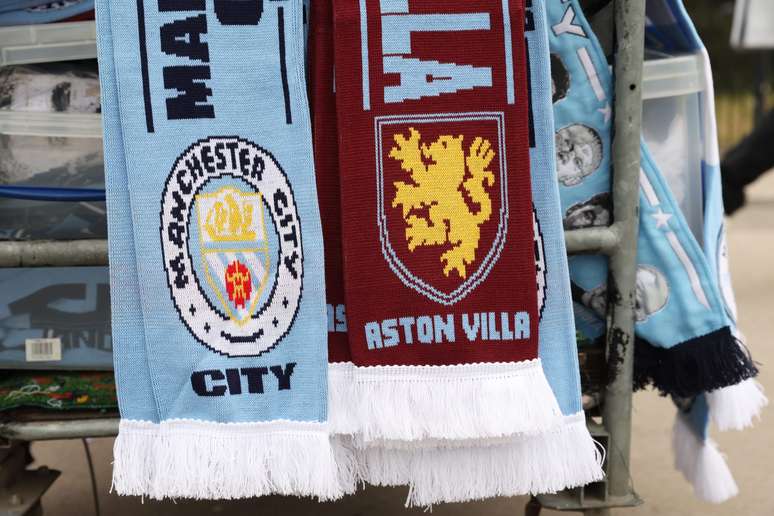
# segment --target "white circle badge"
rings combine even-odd
[[[299,308],[303,284],[303,258],[300,221],[294,195],[286,175],[271,154],[253,143],[237,137],[209,137],[193,144],[176,160],[166,181],[162,196],[160,229],[164,266],[172,300],[181,319],[195,339],[212,350],[231,357],[260,355],[274,348],[291,329]]]

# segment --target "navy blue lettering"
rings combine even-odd
[[[225,385],[214,383],[219,381],[223,381],[225,378],[224,374],[219,370],[206,370],[192,373],[191,378],[192,387],[195,393],[200,396],[221,396],[225,395],[227,389]]]
[[[253,394],[261,394],[264,392],[263,381],[263,376],[268,373],[268,367],[252,367],[250,368],[241,368],[241,373],[247,380],[248,393]]]
[[[295,363],[291,362],[286,364],[284,371],[283,371],[282,367],[278,365],[269,367],[271,371],[278,380],[278,390],[289,390],[291,387],[290,382],[290,378],[294,371]]]
[[[212,91],[204,81],[210,79],[210,70],[208,66],[171,66],[164,68],[163,73],[164,88],[169,89],[174,89],[181,93],[177,97],[169,98],[166,101],[168,119],[173,120],[181,119],[214,118],[214,107],[206,102]]]
[[[161,50],[167,54],[174,55],[200,61],[205,63],[209,62],[209,51],[207,42],[201,41],[201,34],[207,34],[207,21],[205,13],[200,15],[170,22],[164,25],[160,28]]]

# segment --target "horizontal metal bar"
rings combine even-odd
[[[117,435],[119,418],[108,418],[102,419],[94,418],[92,419],[49,421],[25,422],[10,422],[0,423],[0,437],[13,440],[28,441],[71,439],[91,437],[109,437]]]
[[[4,268],[15,267],[75,266],[104,266],[108,264],[107,240],[76,240],[72,241],[32,241],[26,242],[6,241],[0,242],[0,267]]]
[[[574,253],[603,254],[610,255],[617,249],[620,241],[619,232],[615,223],[611,226],[607,227],[601,227],[587,228],[565,231],[565,239],[568,253]]]

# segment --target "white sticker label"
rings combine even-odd
[[[31,338],[25,340],[26,362],[51,361],[61,361],[62,357],[61,350],[61,338]]]

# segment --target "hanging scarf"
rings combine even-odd
[[[114,327],[119,334],[124,323],[138,338],[116,341],[116,366],[122,418],[115,449],[114,482],[117,492],[155,497],[236,498],[275,493],[337,498],[342,492],[326,423],[326,366],[322,250],[303,77],[301,1],[271,4],[222,1],[207,9],[203,2],[142,2],[137,5],[100,3],[100,64],[109,71],[101,76],[106,125],[106,171],[111,220],[111,258],[120,255],[137,267],[111,265],[112,291],[126,296],[125,302],[114,302]],[[156,402],[136,407],[133,402],[145,394]],[[138,251],[130,261],[127,241]]]
[[[341,99],[362,99],[361,91],[353,91],[361,81],[356,82],[348,75],[360,68],[365,68],[358,62],[362,56],[350,42],[352,37],[357,37],[356,42],[362,41],[359,36],[364,36],[369,48],[379,49],[378,41],[369,40],[362,27],[370,34],[379,34],[379,9],[358,11],[358,6],[348,2],[343,6],[336,4],[336,60],[337,66],[336,81],[341,149],[342,157],[349,150],[348,159],[339,159],[343,187],[341,204],[344,215],[344,246],[346,253],[345,270],[348,307],[347,318],[343,317],[344,307],[335,301],[335,295],[329,291],[329,332],[329,346],[331,357],[338,353],[341,363],[331,365],[331,407],[332,421],[339,422],[337,415],[355,406],[357,414],[350,416],[359,418],[356,424],[334,424],[334,428],[346,432],[354,433],[359,452],[359,469],[364,480],[379,485],[410,484],[409,505],[426,505],[446,501],[461,501],[493,496],[553,491],[586,483],[601,478],[602,472],[597,460],[596,450],[587,430],[579,404],[579,392],[577,386],[577,359],[573,350],[572,329],[564,328],[572,338],[556,342],[549,355],[553,370],[557,375],[555,380],[562,397],[563,407],[568,407],[568,418],[558,419],[545,431],[516,436],[504,425],[499,428],[487,428],[497,400],[486,399],[495,396],[511,395],[505,389],[518,388],[523,380],[509,373],[509,364],[468,366],[461,366],[471,359],[463,359],[470,351],[456,353],[456,360],[462,362],[454,367],[421,365],[405,367],[381,367],[377,365],[368,366],[368,360],[355,358],[356,368],[343,362],[349,359],[341,344],[344,331],[349,330],[351,356],[369,356],[364,351],[372,352],[392,346],[388,340],[368,351],[368,341],[363,339],[361,330],[359,338],[353,337],[352,309],[361,314],[371,306],[366,302],[352,303],[351,285],[363,282],[362,274],[355,277],[351,271],[349,246],[355,234],[347,238],[347,223],[353,224],[353,219],[347,220],[347,213],[358,213],[357,204],[364,202],[359,191],[353,193],[359,183],[371,189],[373,183],[362,174],[355,174],[359,170],[369,170],[356,164],[364,158],[361,153],[351,154],[359,146],[346,144],[358,131],[352,122],[367,123],[368,112],[361,107],[354,109],[348,103],[346,108],[342,108]],[[461,64],[449,64],[447,56],[441,65],[426,54],[431,49],[427,45],[413,52],[414,57],[399,57],[393,60],[396,64],[420,65],[445,67],[445,73],[452,72],[456,69],[463,75],[472,67]],[[319,116],[327,116],[324,109],[333,100],[330,87],[327,91],[327,100],[315,100],[315,106],[320,106],[320,110],[315,110],[315,126],[328,144],[316,147],[319,173],[321,159],[327,159],[329,145],[335,140]],[[407,300],[417,304],[416,310],[420,310],[422,305],[430,305],[431,314],[438,309],[405,286],[399,284],[391,309],[405,305]],[[509,6],[511,18],[497,20],[499,6],[489,12],[466,17],[471,20],[493,17],[491,27],[501,27],[508,20],[508,30],[517,30],[510,22],[522,24],[522,13]],[[410,13],[396,4],[393,12],[386,6],[380,6],[386,15],[398,15],[387,22],[397,24],[392,28],[400,27],[401,19],[412,25],[404,27],[413,31],[421,31],[416,22],[421,22],[421,17],[411,20],[416,13]],[[459,424],[471,425],[462,403],[449,397],[450,387],[458,395],[476,397],[473,406],[481,406],[473,415],[479,419],[479,427],[464,427]],[[503,338],[507,332],[513,333],[514,327],[510,322],[502,323],[503,319],[486,314],[483,325],[496,318],[497,325],[489,324],[488,328],[495,328],[491,338]],[[433,344],[426,340],[427,330],[421,330],[418,325],[426,323],[419,319],[430,319],[435,324],[439,319],[419,316],[415,334],[403,333],[413,337],[414,346],[422,346],[444,344],[440,341]],[[535,64],[542,64],[543,70],[538,66],[533,77],[542,76],[545,83],[547,74],[547,55],[537,45]],[[529,421],[519,422],[514,419],[523,413],[521,402],[510,400],[510,407],[505,414],[513,412],[514,420],[508,419],[507,424],[520,425]],[[540,210],[554,210],[553,221],[558,220],[555,192],[552,203],[549,189],[544,202],[541,197]],[[433,8],[428,11],[437,14],[442,13],[436,20],[446,17],[446,21],[453,24],[465,18],[459,14],[443,13],[443,9]],[[396,410],[395,402],[401,404],[397,409],[404,411],[400,416],[391,416],[399,423],[407,425],[403,428],[398,428],[382,418]],[[460,325],[458,313],[451,312],[452,321],[458,320],[451,328],[459,336],[458,345],[463,342],[464,329]],[[456,414],[454,422],[432,406],[439,401]],[[454,89],[444,92],[433,92],[434,85],[428,84],[428,96],[442,100],[447,95],[454,93]],[[558,248],[558,255],[564,260],[563,241],[561,236],[550,243],[552,253]],[[324,8],[316,3],[313,7],[312,40],[315,48],[314,37],[318,30],[318,21],[314,14]],[[551,309],[553,322],[561,318],[560,298],[558,294]],[[369,253],[360,261],[387,268],[383,256],[377,252],[379,261],[375,262]],[[545,124],[550,124],[550,109],[541,108],[539,118],[542,130]],[[445,127],[453,127],[452,122],[459,123],[463,131],[473,123],[481,123],[473,120],[446,121]],[[541,262],[542,269],[538,273],[541,294],[545,288],[545,263]],[[539,46],[541,38],[545,39],[544,26],[540,25],[535,36],[529,35]],[[442,417],[446,428],[432,424],[431,417]],[[440,355],[447,352],[455,360],[451,350],[442,348],[435,354],[440,356],[435,360],[445,360]],[[412,78],[405,75],[400,84],[411,88]],[[381,407],[382,413],[375,413],[372,403],[389,403]],[[558,275],[549,279],[553,282],[561,277],[561,260],[556,267]],[[334,382],[338,371],[342,378],[353,378],[348,382]],[[397,279],[390,273],[384,278],[389,285]],[[400,323],[406,331],[409,317],[404,317]],[[543,389],[541,377],[536,383],[537,393]],[[548,166],[542,169],[550,179],[552,167]],[[520,36],[514,36],[511,44],[521,44]],[[363,224],[353,226],[359,234],[363,232]],[[429,130],[433,130],[433,122],[422,122]],[[510,375],[495,379],[499,370]],[[405,229],[399,227],[399,237],[405,236]],[[421,103],[415,103],[414,111],[425,106]],[[373,61],[381,63],[381,55],[375,55]],[[321,94],[321,89],[314,86],[315,96]],[[326,247],[327,256],[332,256],[335,252]],[[441,27],[437,31],[454,30],[454,25],[445,29]],[[537,94],[538,106],[545,97]],[[507,324],[504,331],[498,330],[499,324]],[[352,27],[361,29],[361,34],[353,33]],[[525,116],[525,130],[533,132],[533,127],[527,127]],[[372,211],[373,207],[364,206],[364,212]],[[542,153],[551,156],[553,152],[549,149]],[[415,32],[411,39],[423,37]],[[312,62],[312,70],[317,69],[317,63]],[[562,332],[554,332],[553,337],[559,337]],[[354,115],[362,116],[366,120],[358,120]],[[379,228],[375,227],[371,231],[376,235]],[[386,109],[390,105],[381,105],[379,109]],[[481,321],[480,313],[476,318],[471,320]],[[372,70],[381,69],[381,65],[375,68],[368,66]],[[385,300],[380,292],[373,292]],[[530,11],[527,15],[528,22],[532,15]],[[377,21],[368,22],[368,16]],[[426,411],[432,408],[434,416]],[[556,289],[563,288],[560,281]],[[370,155],[369,162],[377,157]],[[321,173],[317,180],[323,181]],[[551,142],[543,137],[542,142]],[[424,63],[416,59],[427,59]],[[412,345],[408,341],[401,345]],[[476,342],[478,346],[487,342]],[[315,143],[320,141],[316,134]],[[355,388],[347,391],[346,386]],[[445,249],[439,249],[438,256]],[[417,75],[413,82],[416,87]],[[543,15],[539,9],[537,16]],[[332,87],[331,80],[326,83]],[[566,323],[572,319],[564,318]],[[495,68],[496,73],[502,70]],[[401,215],[397,209],[399,220]],[[372,253],[374,249],[366,251]]]
[[[696,242],[664,179],[643,146],[641,175],[641,215],[638,248],[636,327],[638,338],[650,344],[637,346],[635,358],[635,376],[638,386],[651,383],[665,393],[686,397],[708,390],[735,384],[754,375],[756,371],[748,356],[733,336],[716,280],[700,246]],[[574,229],[605,225],[610,222],[610,132],[612,93],[611,76],[603,54],[577,2],[550,3],[549,14],[552,26],[551,43],[556,65],[552,70],[556,92],[555,112],[558,175],[566,228]],[[576,308],[580,304],[579,328],[590,328],[589,319],[604,317],[607,292],[605,258],[597,256],[576,256],[569,261]],[[592,339],[597,335],[583,335]]]
[[[721,187],[712,73],[708,55],[682,3],[674,0],[649,0],[647,7],[646,48],[653,52],[670,55],[686,55],[697,56],[701,66],[702,83],[699,92],[691,95],[701,111],[698,127],[687,128],[697,133],[702,145],[700,158],[694,165],[701,177],[702,195],[693,211],[699,214],[699,229],[694,231],[702,243],[703,251],[719,285],[726,314],[734,335],[741,340],[742,336],[737,327],[737,311],[729,271]],[[734,429],[739,430],[750,426],[767,402],[761,386],[751,377],[734,385],[710,391],[693,398],[675,400],[680,409],[674,427],[674,446],[676,465],[692,484],[698,497],[708,501],[721,502],[737,494],[737,488],[709,435],[710,419],[722,430]]]
[[[413,6],[401,2],[338,0],[335,4],[335,51],[344,264],[349,345],[357,373],[362,441],[438,439],[472,439],[543,430],[554,423],[560,412],[538,359],[533,226],[529,178],[527,107],[522,25],[523,7],[516,1],[452,7],[442,1]],[[440,45],[453,35],[455,44]]]
[[[635,362],[635,384],[640,387],[651,382],[663,392],[671,394],[685,407],[685,399],[713,389],[728,395],[729,390],[720,388],[740,383],[746,391],[753,389],[760,399],[760,393],[749,379],[756,371],[744,349],[740,347],[726,309],[728,295],[722,295],[713,252],[698,244],[665,179],[643,143],[642,152],[640,237],[638,243],[638,287]],[[587,160],[582,174],[573,174],[570,159],[573,153],[582,160],[594,152],[584,154],[568,145],[564,161],[568,162],[566,188],[562,188],[563,204],[567,206],[565,225],[573,228],[604,225],[610,222],[609,199],[609,125],[595,125],[591,115],[595,108],[607,119],[609,106],[602,104],[612,91],[610,74],[602,53],[578,5],[571,5],[555,14],[554,34],[569,35],[556,43],[556,65],[552,70],[557,86],[564,85],[556,105],[557,120],[564,115],[568,121],[583,121],[564,135],[559,131],[556,138],[565,140],[572,131],[600,137],[601,160]],[[686,439],[682,429],[691,427],[683,418],[675,428],[675,449],[691,453],[677,453],[677,466],[695,486],[710,484],[712,488],[696,488],[697,494],[705,499],[723,499],[734,493],[736,488],[721,456],[706,434],[706,427]],[[578,326],[586,340],[595,340],[602,328],[598,318],[605,312],[604,261],[596,257],[577,257],[571,266]],[[718,208],[712,187],[706,190],[707,215]],[[717,148],[709,146],[702,168],[707,171],[706,163],[717,163]],[[590,49],[566,47],[580,35],[589,40]],[[713,241],[717,242],[721,229],[710,221],[704,228],[713,233]],[[704,419],[701,415],[703,403],[697,403],[693,421]],[[571,79],[582,75],[586,78],[567,91]],[[713,177],[709,173],[704,179],[711,184]],[[707,119],[714,120],[714,111],[707,111],[710,115]]]
[[[95,17],[98,28],[97,37],[104,155],[106,206],[110,215],[107,220],[109,237],[108,243],[110,284],[117,286],[110,293],[113,354],[115,384],[130,394],[124,395],[118,393],[118,403],[123,427],[132,426],[132,431],[127,432],[122,428],[114,444],[114,457],[112,486],[120,494],[144,496],[152,492],[157,477],[153,455],[158,442],[159,415],[148,366],[134,242],[129,193],[118,100],[110,20],[110,6],[108,0],[96,2]]]

